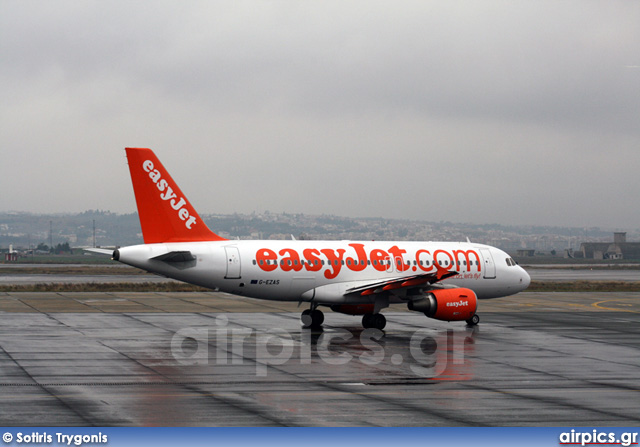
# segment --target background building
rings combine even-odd
[[[609,242],[586,242],[581,244],[581,250],[584,258],[597,259],[597,260],[608,259],[614,260],[619,259],[640,259],[640,242],[626,242],[626,232],[615,232],[613,243]]]

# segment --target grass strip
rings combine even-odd
[[[0,275],[10,275],[33,274],[41,275],[45,274],[58,275],[145,275],[151,275],[151,273],[131,267],[125,266],[61,266],[57,265],[55,266],[42,266],[34,267],[28,266],[6,267],[0,266]]]
[[[579,280],[577,281],[532,281],[530,285],[526,291],[533,292],[640,292],[640,282],[632,281],[595,281]]]
[[[128,282],[116,283],[91,283],[78,284],[72,283],[60,283],[56,284],[44,283],[20,285],[0,285],[0,292],[104,292],[194,292],[211,291],[211,289],[201,287],[189,284],[177,282],[168,282],[156,283],[152,282],[132,283]]]

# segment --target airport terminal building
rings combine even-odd
[[[616,260],[623,259],[640,259],[640,242],[626,242],[626,232],[615,232],[613,242],[590,242],[582,243],[580,249],[584,258],[601,260],[606,259]]]

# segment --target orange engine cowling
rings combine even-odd
[[[458,321],[470,319],[475,313],[477,309],[477,299],[476,295],[472,290],[465,288],[454,288],[452,289],[441,289],[433,290],[427,293],[422,298],[408,302],[408,308],[411,310],[422,312],[428,317],[445,321]]]
[[[331,307],[332,311],[345,314],[352,315],[361,315],[370,314],[374,312],[374,304],[345,304],[341,305],[332,305]]]

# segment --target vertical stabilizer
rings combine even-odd
[[[144,243],[212,241],[225,240],[210,230],[203,221],[151,149],[143,148],[125,148],[126,152],[143,235]]]

